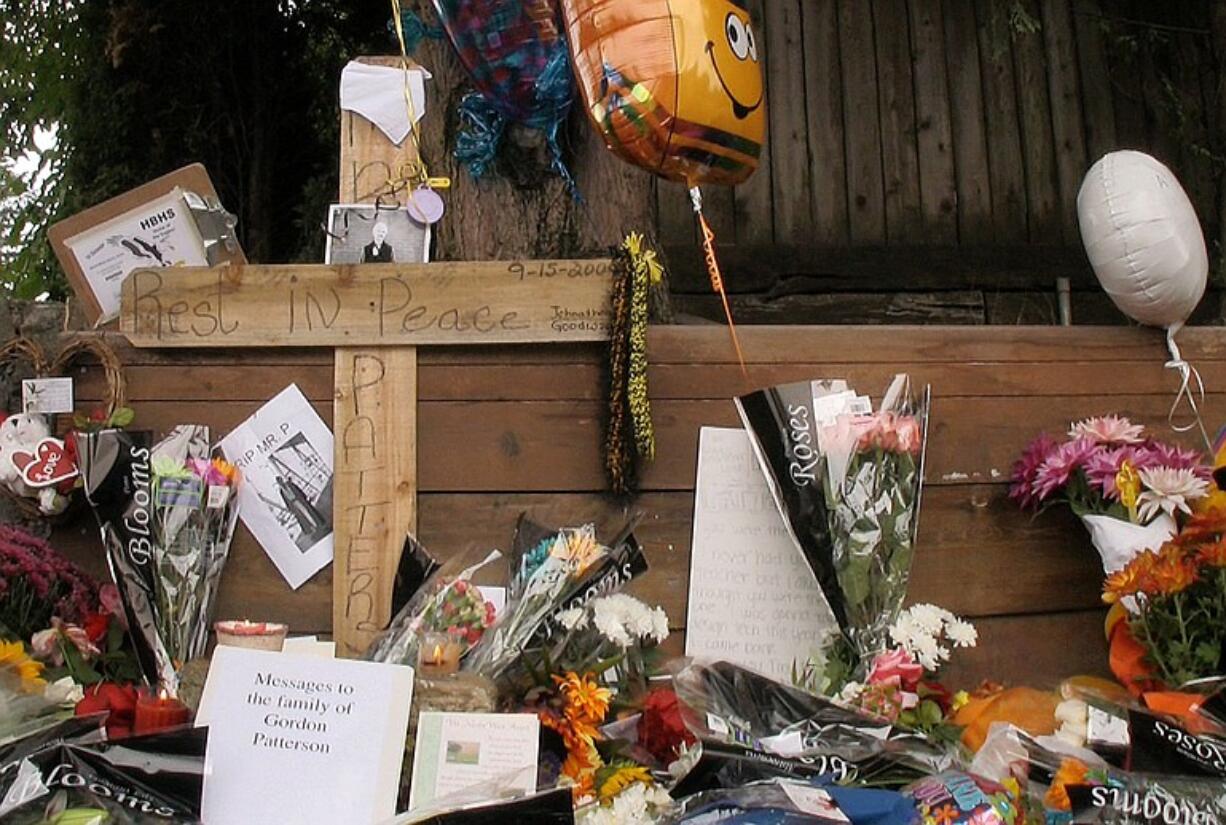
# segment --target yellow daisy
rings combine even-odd
[[[43,690],[46,683],[41,677],[43,669],[43,664],[29,657],[21,641],[5,642],[0,641],[0,674],[16,679],[19,691],[26,693],[34,693]]]

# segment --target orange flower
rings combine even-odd
[[[603,721],[607,713],[612,694],[610,690],[599,686],[590,673],[582,677],[573,672],[568,672],[565,677],[553,676],[554,680],[559,686],[567,705],[567,717],[573,720],[580,720],[592,723],[598,723]]]
[[[1198,560],[1203,564],[1213,567],[1226,567],[1226,540],[1219,540],[1219,541],[1199,547]]]
[[[951,825],[959,818],[959,812],[957,808],[950,804],[945,804],[944,806],[931,811],[930,816],[933,822],[937,825]]]
[[[1129,564],[1123,568],[1109,575],[1104,582],[1102,599],[1105,603],[1114,604],[1122,598],[1134,595],[1141,591],[1143,582],[1143,571],[1139,565]]]
[[[1104,583],[1103,601],[1110,604],[1122,598],[1142,592],[1150,592],[1152,572],[1158,559],[1157,554],[1147,550],[1138,554],[1123,568],[1109,575]]]
[[[1226,511],[1213,510],[1194,514],[1171,542],[1184,547],[1201,544],[1208,540],[1217,540],[1226,535]]]
[[[1088,767],[1080,760],[1069,758],[1063,760],[1052,781],[1044,800],[1045,806],[1050,809],[1065,811],[1071,810],[1071,801],[1067,792],[1067,786],[1084,784],[1088,773]]]
[[[1180,547],[1169,544],[1164,546],[1147,578],[1146,586],[1143,591],[1150,595],[1171,595],[1181,592],[1196,582],[1198,575],[1198,568],[1194,560],[1185,558]]]

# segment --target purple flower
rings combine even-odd
[[[1208,479],[1212,476],[1212,469],[1203,463],[1203,456],[1197,451],[1158,441],[1151,441],[1146,444],[1155,459],[1154,466],[1160,466],[1175,469],[1191,469],[1199,478]]]
[[[1026,447],[1013,469],[1012,484],[1009,495],[1023,507],[1035,506],[1039,501],[1034,487],[1039,468],[1057,450],[1057,442],[1045,433],[1040,435]]]
[[[1191,469],[1199,477],[1207,480],[1210,476],[1210,469],[1199,464],[1200,457],[1197,452],[1154,441],[1149,441],[1136,445],[1127,445],[1104,450],[1091,459],[1086,469],[1087,478],[1091,485],[1100,489],[1107,499],[1119,500],[1115,480],[1126,460],[1135,471],[1165,467],[1173,469]]]
[[[1036,472],[1034,484],[1034,495],[1038,501],[1045,500],[1065,485],[1076,470],[1082,469],[1101,448],[1095,441],[1087,437],[1083,437],[1061,444],[1042,464]]]

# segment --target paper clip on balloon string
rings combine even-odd
[[[694,211],[698,217],[703,237],[703,251],[707,270],[713,290],[720,296],[723,308],[729,327],[731,338],[742,374],[748,377],[748,372],[736,329],[715,250],[715,236],[702,212],[702,196],[699,187],[692,187],[689,192]]]
[[[1178,371],[1181,380],[1180,387],[1168,414],[1168,425],[1175,431],[1181,433],[1198,429],[1210,455],[1214,452],[1212,443],[1204,426],[1200,410],[1205,398],[1205,388],[1199,372],[1184,360],[1175,341],[1175,335],[1182,328],[1182,324],[1176,324],[1167,329],[1167,347],[1171,357],[1164,367]],[[1193,417],[1192,422],[1182,425],[1176,424],[1175,419],[1181,404],[1185,401]]]

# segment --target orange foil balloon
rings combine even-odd
[[[735,185],[747,179],[757,167],[766,129],[763,87],[758,45],[744,0],[560,0],[576,75],[589,115],[611,149],[623,158],[664,177],[693,187],[705,184]]]

